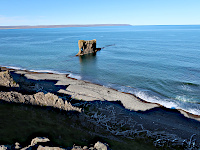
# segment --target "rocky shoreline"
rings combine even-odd
[[[101,137],[110,137],[112,140],[120,138],[125,144],[125,141],[145,141],[148,143],[152,143],[153,148],[178,149],[176,148],[189,149],[198,149],[200,138],[200,123],[190,118],[194,116],[191,115],[187,118],[180,114],[178,110],[172,110],[161,107],[157,104],[145,103],[141,101],[132,95],[124,93],[111,89],[79,80],[72,79],[63,75],[44,73],[36,73],[27,71],[15,70],[5,68],[1,68],[0,77],[0,99],[7,102],[35,105],[42,107],[56,109],[69,112],[76,112],[79,114],[77,120],[72,122],[80,121],[81,128],[86,128],[86,131],[92,129],[91,135],[96,134],[101,135]],[[117,149],[113,146],[111,146],[112,149]]]
[[[39,92],[35,94],[31,95],[24,95],[21,93],[15,91],[3,92],[1,90],[0,95],[0,99],[8,102],[12,102],[19,103],[35,105],[42,106],[47,106],[56,108],[67,111],[76,111],[81,112],[81,108],[77,108],[71,105],[71,104],[55,95],[51,93],[44,94],[43,92]],[[0,85],[9,88],[18,88],[19,86],[13,79],[8,70],[4,72],[0,72]]]

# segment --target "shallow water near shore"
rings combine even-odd
[[[85,27],[63,28],[41,29],[26,29],[0,30],[0,65],[10,67],[35,71],[59,73],[70,73],[70,76],[75,78],[89,81],[119,90],[120,91],[132,93],[144,100],[151,102],[155,102],[170,108],[182,109],[197,115],[200,115],[200,57],[200,26],[147,26],[101,27]],[[104,48],[95,56],[91,56],[75,57],[78,51],[78,39],[86,40],[97,39],[97,47]]]

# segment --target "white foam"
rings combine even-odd
[[[8,66],[3,66],[1,67],[5,67],[10,69],[21,70],[27,70],[25,69],[20,67]]]
[[[67,73],[62,73],[57,71],[49,70],[30,70],[28,71],[34,72],[47,73],[60,74],[65,74]]]
[[[165,98],[154,95],[151,94],[151,95],[147,92],[149,91],[135,91],[134,94],[138,97],[145,101],[153,103],[157,103],[167,108],[174,109],[181,109],[192,114],[196,115],[200,115],[200,104],[194,103],[188,103],[191,101],[188,99],[184,96],[177,96],[177,98],[181,99],[181,101],[170,99]]]
[[[49,70],[29,70],[27,71],[34,72],[47,73],[61,74],[67,74],[67,71],[66,73],[62,73],[57,71]],[[3,67],[10,68],[8,69],[22,70],[27,70],[27,69],[19,67],[9,66],[1,66]]]
[[[177,103],[172,101],[169,99],[163,99],[157,96],[153,95],[149,95],[147,91],[137,91],[139,92],[135,92],[135,95],[140,98],[146,101],[153,103],[157,103],[167,108],[176,108],[178,107]]]
[[[181,95],[183,96],[177,95],[175,99],[179,100],[180,101],[186,102],[190,102],[190,99],[185,96],[187,95]]]
[[[111,88],[116,89],[114,85],[110,83],[105,84],[103,86],[107,88]]]
[[[83,78],[79,75],[70,73],[68,76],[69,77],[74,78],[78,80],[81,80]]]
[[[192,92],[191,86],[190,88],[188,85],[181,85],[181,89],[185,90],[186,91]]]
[[[182,109],[184,110],[191,113],[192,114],[196,115],[200,115],[200,109],[196,109],[192,108],[194,109]]]

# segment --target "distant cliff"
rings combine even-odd
[[[88,25],[46,25],[30,26],[0,26],[0,29],[24,29],[39,28],[59,28],[74,27],[91,27],[106,26],[132,26],[128,24],[90,24]]]

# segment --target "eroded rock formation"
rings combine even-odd
[[[96,48],[96,39],[87,41],[83,40],[80,40],[78,41],[79,51],[77,55],[76,56],[88,54],[93,53],[95,53],[100,50],[100,48]]]
[[[43,92],[39,92],[33,95],[22,95],[21,93],[10,91],[12,92],[0,92],[0,99],[5,101],[10,102],[20,103],[36,105],[43,106],[48,106],[56,108],[67,111],[76,111],[81,112],[81,109],[77,107],[72,106],[71,104],[64,100],[63,100],[56,95],[55,95],[51,93],[44,94]]]
[[[67,111],[76,111],[81,112],[81,109],[77,107],[72,106],[70,103],[58,97],[58,96],[51,93],[44,94],[43,92],[39,92],[35,94],[31,95],[24,95],[21,93],[15,91],[3,92],[5,91],[0,91],[0,100],[1,100],[9,102],[20,103],[36,105],[43,106],[47,106],[56,108]],[[0,72],[0,86],[5,87],[9,87],[7,88],[14,87],[19,87],[19,85],[15,82],[10,74],[9,70]]]
[[[2,73],[0,69],[0,86],[11,87],[19,87],[19,85],[15,82],[10,74],[11,73],[7,70],[8,71],[2,71]]]

